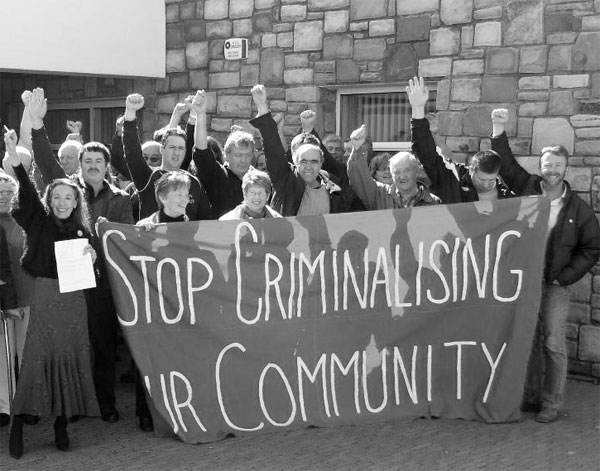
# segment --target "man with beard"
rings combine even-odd
[[[593,209],[573,192],[568,182],[564,180],[568,165],[568,152],[563,146],[555,145],[541,149],[540,175],[530,174],[519,165],[512,154],[505,131],[505,126],[508,120],[508,110],[495,108],[492,113],[492,148],[502,157],[501,176],[517,196],[542,195],[552,200],[547,235],[547,244],[542,297],[536,335],[529,363],[522,407],[523,411],[538,412],[535,420],[544,424],[557,420],[562,403],[567,373],[566,326],[569,305],[569,286],[576,282],[594,266],[600,256],[600,229]]]
[[[111,423],[119,420],[115,396],[115,353],[118,322],[108,279],[100,240],[95,236],[91,242],[98,256],[96,264],[97,272],[97,287],[85,291],[88,310],[88,325],[93,353],[93,364],[94,382],[102,419]],[[110,153],[104,145],[98,142],[89,142],[81,147],[78,155],[80,171],[70,177],[81,188],[88,205],[92,226],[100,216],[112,222],[133,224],[132,210],[129,196],[108,182],[105,177],[110,160]],[[42,89],[38,88],[33,91],[29,104],[29,111],[32,128],[32,143],[35,162],[41,172],[45,185],[50,184],[54,179],[67,177],[65,170],[54,157],[43,121],[47,110],[46,100]]]
[[[367,209],[371,210],[403,208],[439,204],[441,200],[436,196],[431,194],[424,184],[418,181],[417,176],[420,165],[418,159],[412,154],[408,152],[399,152],[389,159],[389,168],[392,179],[392,184],[381,183],[373,179],[367,165],[367,149],[365,145],[365,125],[351,133],[350,138],[354,148],[348,161],[348,174],[351,186]]]
[[[431,183],[430,189],[435,194],[446,204],[508,198],[515,196],[498,177],[501,160],[495,151],[481,151],[474,154],[471,159],[468,166],[463,164],[454,162],[438,154],[435,141],[430,129],[425,113],[425,107],[428,100],[428,90],[422,78],[415,77],[409,81],[409,85],[406,90],[412,109],[411,128],[413,153],[420,160]]]

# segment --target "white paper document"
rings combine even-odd
[[[83,289],[92,288],[96,286],[92,257],[90,253],[83,254],[84,247],[89,244],[88,239],[73,239],[55,242],[55,252],[57,267],[59,286],[59,291],[62,293],[75,291]]]

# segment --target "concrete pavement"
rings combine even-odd
[[[8,455],[8,427],[0,428],[0,470],[76,470],[80,471],[129,470],[328,470],[405,470],[409,471],[460,470],[573,470],[600,471],[600,387],[586,382],[568,381],[566,404],[559,421],[547,425],[535,423],[532,414],[524,414],[520,423],[490,425],[462,420],[425,420],[386,422],[377,424],[303,430],[277,434],[267,434],[228,439],[204,445],[186,445],[173,438],[157,438],[138,430],[135,416],[133,384],[121,384],[118,388],[118,403],[122,419],[117,424],[107,424],[98,419],[86,419],[70,425],[71,450],[63,453],[54,448],[52,419],[44,418],[38,425],[24,429],[25,452],[18,462]]]

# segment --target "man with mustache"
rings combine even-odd
[[[97,272],[96,288],[85,291],[88,308],[88,325],[93,353],[93,362],[94,382],[102,419],[110,423],[119,421],[119,414],[116,408],[115,390],[115,353],[118,323],[114,304],[106,272],[101,243],[96,236],[91,242],[98,256],[96,264]],[[108,182],[105,177],[111,156],[106,146],[98,142],[89,142],[81,147],[78,155],[80,171],[70,177],[81,188],[88,205],[92,227],[98,218],[103,217],[115,223],[134,224],[131,203],[128,195]],[[43,89],[34,89],[28,106],[32,127],[32,144],[35,163],[40,170],[45,184],[50,184],[55,178],[67,178],[65,170],[54,156],[50,144],[43,121],[47,111],[47,105]]]
[[[525,411],[538,412],[535,420],[544,424],[557,420],[562,403],[567,373],[566,325],[569,306],[569,286],[576,282],[594,266],[600,256],[600,229],[593,209],[573,192],[568,182],[564,180],[568,165],[568,152],[563,146],[555,145],[542,148],[540,160],[540,175],[530,174],[518,164],[511,151],[505,131],[508,115],[507,109],[495,109],[492,113],[492,148],[503,158],[499,174],[517,196],[542,195],[552,200],[547,235],[547,245],[541,306],[538,319],[537,330],[529,363],[522,408]]]

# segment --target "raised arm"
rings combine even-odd
[[[18,196],[15,205],[11,211],[11,214],[17,222],[26,232],[31,229],[34,223],[45,215],[45,211],[34,185],[31,181],[21,162],[16,150],[17,140],[17,136],[15,130],[10,130],[4,135],[4,140],[8,157],[8,164],[14,168],[14,172],[19,183]]]
[[[347,164],[349,182],[352,189],[363,203],[367,209],[372,210],[376,209],[377,183],[372,177],[368,168],[367,159],[368,148],[365,144],[366,129],[363,124],[359,129],[355,130],[350,136],[353,148]]]
[[[443,186],[443,183],[449,179],[455,180],[459,183],[459,177],[454,165],[451,161],[445,159],[437,153],[435,141],[429,129],[429,123],[425,117],[425,107],[430,93],[424,83],[423,78],[413,77],[406,88],[406,92],[412,109],[411,122],[412,148],[414,154],[418,157],[431,181],[433,187]]]
[[[257,117],[249,122],[260,131],[263,142],[263,147],[267,168],[275,186],[280,181],[293,171],[286,157],[286,153],[279,136],[277,124],[274,120],[268,107],[267,94],[265,87],[259,84],[254,86],[251,91],[254,102],[257,108]]]
[[[32,142],[31,129],[32,131],[31,120],[29,110],[29,104],[32,93],[30,90],[26,90],[22,93],[21,97],[24,107],[24,109],[20,125],[19,146],[20,145],[26,148],[30,151],[32,151]]]
[[[136,114],[144,105],[144,97],[138,94],[130,94],[126,100],[126,108],[124,117],[123,132],[123,146],[125,159],[133,181],[136,187],[139,191],[143,190],[149,182],[152,173],[143,156],[141,145],[139,138],[136,120]]]
[[[44,90],[40,88],[33,89],[29,102],[29,112],[31,124],[31,130],[33,153],[35,163],[39,170],[46,185],[50,184],[55,178],[66,178],[66,172],[54,156],[49,139],[44,126],[44,120],[47,110],[47,101],[44,94]]]
[[[518,196],[522,196],[525,189],[532,175],[520,166],[516,160],[511,150],[505,130],[508,119],[508,111],[505,109],[494,109],[491,116],[493,129],[491,139],[492,149],[501,156],[501,160],[500,175],[510,189]]]
[[[116,121],[116,129],[112,140],[111,149],[111,165],[116,171],[125,176],[127,180],[132,180],[131,174],[124,156],[122,135],[123,137],[123,132],[124,116],[120,116]]]

